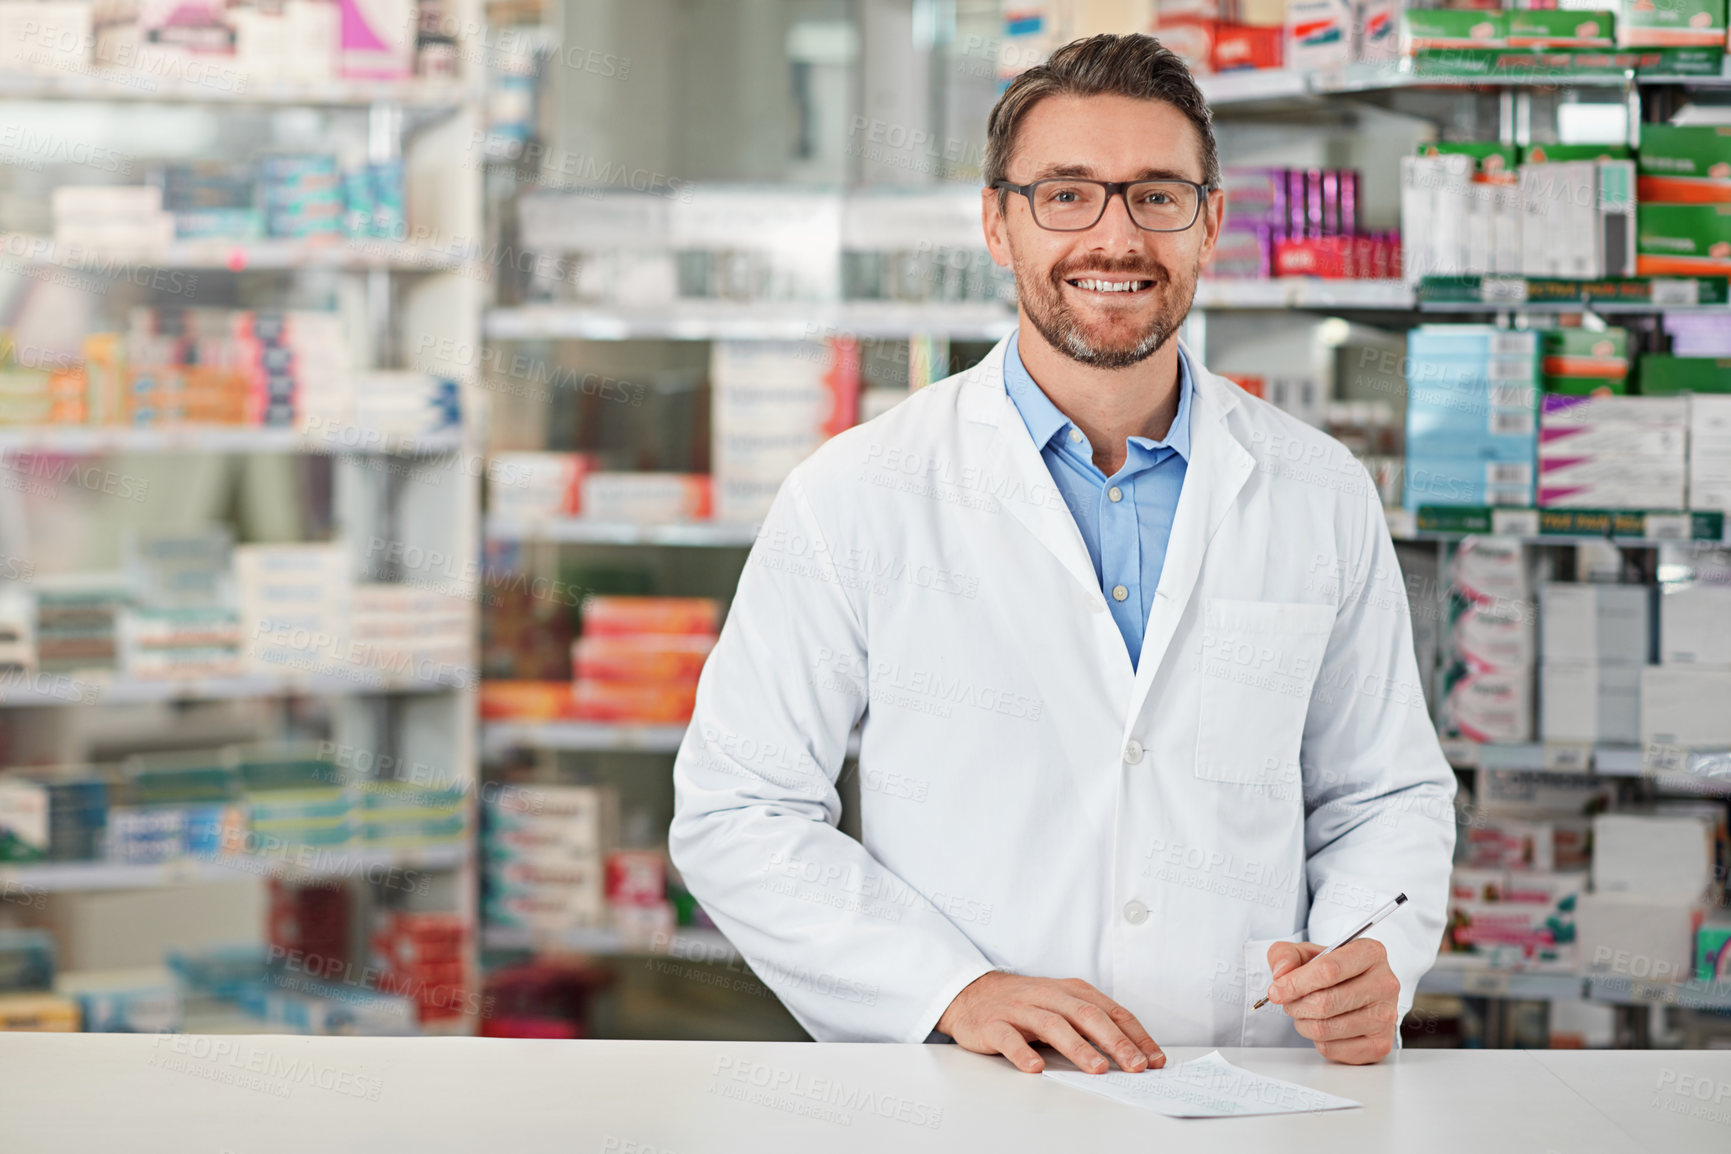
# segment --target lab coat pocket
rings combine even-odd
[[[1300,780],[1299,751],[1310,697],[1324,656],[1336,613],[1333,605],[1213,599],[1207,600],[1198,669],[1200,701],[1199,727],[1194,772],[1202,779],[1296,791]]]
[[[1267,958],[1269,948],[1277,942],[1299,942],[1305,940],[1300,933],[1280,938],[1249,940],[1244,943],[1245,993],[1238,1045],[1247,1046],[1300,1046],[1306,1042],[1297,1032],[1292,1020],[1280,1006],[1270,1003],[1257,1010],[1250,1008],[1266,994],[1272,981],[1272,973]]]

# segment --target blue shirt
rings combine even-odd
[[[1128,437],[1126,463],[1109,478],[1093,463],[1091,446],[1085,434],[1060,411],[1033,380],[1021,360],[1016,337],[1012,336],[1003,361],[1005,386],[1083,537],[1108,607],[1128,649],[1132,667],[1136,668],[1155,591],[1158,586],[1190,451],[1191,368],[1182,348],[1179,352],[1179,400],[1176,416],[1164,442],[1138,436]]]

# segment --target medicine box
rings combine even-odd
[[[1731,357],[1691,356],[1671,356],[1660,354],[1642,354],[1637,361],[1640,388],[1643,395],[1666,397],[1686,393],[1731,394]]]
[[[1637,211],[1637,274],[1643,276],[1731,276],[1731,203],[1705,204],[1641,203]]]
[[[1590,892],[1581,896],[1576,913],[1578,956],[1582,969],[1591,973],[1649,981],[1682,982],[1693,972],[1694,934],[1702,916],[1696,903],[1679,900],[1662,900]]]
[[[1713,880],[1715,827],[1709,820],[1693,816],[1629,813],[1608,813],[1593,818],[1592,884],[1595,893],[1667,900],[1694,901],[1702,897]]]
[[[1545,661],[1585,663],[1607,666],[1642,666],[1648,662],[1650,651],[1650,591],[1648,586],[1553,582],[1540,586],[1541,651]]]
[[[1668,665],[1699,665],[1731,667],[1731,587],[1691,583],[1665,585],[1662,589],[1659,602],[1660,630],[1660,663]]]
[[[1675,125],[1662,123],[1642,124],[1638,161],[1640,199],[1647,202],[1704,203],[1731,201],[1731,125]]]
[[[1630,47],[1655,47],[1666,48],[1723,46],[1726,41],[1726,0],[1667,0],[1663,4],[1650,0],[1622,0],[1618,13],[1617,36],[1619,45]]]
[[[1678,750],[1731,748],[1731,711],[1725,704],[1731,701],[1731,668],[1675,664],[1644,667],[1641,675],[1642,745]]]
[[[1635,744],[1640,740],[1640,667],[1547,661],[1540,667],[1540,721],[1543,742],[1576,743]]]

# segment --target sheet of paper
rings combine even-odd
[[[1216,1051],[1201,1058],[1159,1070],[1131,1073],[1115,1070],[1098,1075],[1066,1070],[1045,1070],[1045,1076],[1068,1085],[1172,1117],[1228,1117],[1318,1111],[1360,1107],[1361,1103],[1288,1082],[1259,1075],[1230,1064]]]

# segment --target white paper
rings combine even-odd
[[[1230,1064],[1216,1051],[1201,1058],[1164,1069],[1134,1073],[1118,1071],[1095,1075],[1080,1072],[1045,1070],[1045,1077],[1134,1106],[1174,1117],[1228,1117],[1318,1111],[1359,1107],[1361,1103],[1289,1082],[1258,1075]]]

